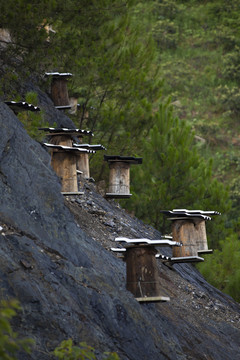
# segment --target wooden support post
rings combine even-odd
[[[127,277],[127,290],[133,293],[136,298],[151,297],[155,297],[160,295],[159,277],[158,273],[157,264],[155,256],[157,251],[154,247],[148,246],[144,246],[138,247],[127,248],[126,255]]]
[[[62,151],[56,151],[52,150],[52,155],[51,164],[53,168],[56,173],[60,178],[62,183],[62,192],[78,192],[77,176],[76,165],[76,154],[74,153]]]

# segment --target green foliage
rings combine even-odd
[[[95,353],[95,349],[92,347],[88,346],[85,342],[81,342],[78,346],[74,346],[72,341],[73,340],[69,339],[61,342],[60,346],[55,349],[53,353],[57,359],[61,360],[95,360],[96,358]],[[114,353],[104,353],[102,359],[103,360],[119,360],[118,354]]]
[[[240,78],[240,50],[239,46],[235,46],[233,50],[234,51],[229,52],[224,56],[223,61],[224,68],[223,71],[223,75],[227,80],[234,81],[232,80],[239,82]]]
[[[37,69],[41,69],[42,64],[48,65],[50,60],[52,64],[54,48],[53,50],[48,39],[51,34],[47,33],[46,26],[51,23],[52,16],[56,8],[56,4],[55,0],[45,1],[47,0],[42,0],[35,3],[31,0],[10,0],[6,2],[1,0],[0,7],[0,25],[2,29],[6,29],[9,31],[11,40],[6,42],[4,40],[0,42],[1,50],[0,62],[4,64],[4,68],[0,70],[4,70],[6,66],[10,69],[18,69],[18,71],[27,74]]]
[[[33,344],[33,340],[25,338],[26,339],[19,339],[18,334],[13,331],[10,324],[10,320],[16,315],[16,311],[20,309],[19,303],[14,300],[8,302],[4,301],[1,301],[0,306],[0,358],[3,360],[16,360],[18,352],[22,350],[28,353],[30,353]]]
[[[164,233],[170,229],[165,217],[160,212],[160,210],[176,208],[191,208],[214,209],[224,213],[230,208],[230,201],[227,193],[222,184],[217,181],[212,179],[211,165],[211,161],[207,162],[198,154],[198,149],[194,143],[194,134],[191,130],[191,127],[184,121],[173,116],[172,109],[168,104],[162,104],[155,116],[155,124],[151,130],[148,137],[142,143],[142,151],[144,155],[144,161],[142,166],[138,166],[133,170],[132,191],[134,195],[130,204],[130,209],[136,212],[137,216],[152,224]],[[210,231],[212,244],[218,245],[218,236],[220,232],[224,233],[224,218],[217,220],[214,224],[214,230]]]
[[[17,3],[11,0],[2,4],[0,8],[0,24],[4,27],[8,28],[12,37],[12,43],[4,44],[6,55],[0,56],[0,60],[5,64],[4,71],[6,71],[6,65],[15,69],[17,66],[13,60],[18,59],[19,66],[23,68],[25,73],[36,70],[43,72],[55,68],[59,71],[68,71],[74,74],[72,85],[69,92],[77,93],[84,111],[73,118],[77,126],[83,125],[92,130],[96,136],[96,141],[102,141],[109,151],[123,152],[134,149],[137,139],[146,129],[150,129],[152,125],[152,109],[160,100],[162,82],[158,74],[157,54],[152,36],[153,16],[152,11],[154,2],[150,0],[147,4],[139,0],[114,0],[84,1],[70,0],[63,2],[59,0],[51,1],[41,0],[35,8],[31,0],[17,0]],[[46,28],[50,24],[55,32],[48,33]],[[17,23],[13,18],[18,18]],[[87,111],[89,116],[85,116]]]
[[[11,69],[6,69],[4,73],[1,74],[0,81],[0,96],[6,98],[6,100],[12,100],[13,98],[17,98],[18,94],[17,88],[18,82],[18,75]],[[6,95],[7,93],[7,97]]]
[[[235,116],[235,117],[239,116],[240,112],[240,88],[237,86],[230,86],[226,85],[218,88],[220,93],[220,101],[223,106],[223,111],[228,111],[229,116]]]
[[[229,187],[233,208],[227,207],[223,222],[228,230],[223,231],[227,232],[234,222],[238,222],[238,214],[240,207],[238,191],[238,181],[240,169],[236,160],[240,158],[238,135],[239,131],[239,112],[240,106],[239,77],[240,19],[240,4],[238,0],[228,1],[218,0],[205,2],[193,0],[180,2],[172,0],[158,2],[162,5],[156,8],[156,16],[166,24],[170,22],[176,31],[175,44],[173,48],[162,48],[159,53],[162,75],[165,80],[163,90],[164,97],[169,95],[173,98],[174,111],[180,119],[185,119],[198,136],[204,140],[198,148],[198,152],[207,159],[212,156],[213,160],[212,167],[212,175]],[[163,23],[162,33],[167,34],[167,26],[165,30]],[[215,221],[210,224],[209,228],[213,227]],[[219,186],[217,193],[221,193]],[[202,208],[204,203],[198,205]],[[163,11],[165,6],[168,11]],[[171,7],[167,7],[171,2]]]
[[[179,8],[174,0],[164,0],[160,2],[160,1],[155,2],[154,13],[157,19],[157,20],[153,28],[153,35],[160,50],[163,49],[176,49],[177,44],[179,39],[179,28],[173,20],[175,19],[176,15],[179,11]]]
[[[19,120],[23,123],[24,127],[27,132],[29,136],[36,140],[41,140],[41,138],[45,135],[40,133],[38,129],[41,127],[47,127],[48,123],[44,121],[43,113],[42,111],[36,112],[27,111],[23,111],[18,114],[18,116]],[[35,92],[30,92],[26,94],[25,98],[27,103],[37,106],[38,102],[37,95]]]
[[[125,151],[134,147],[137,139],[144,130],[151,127],[152,123],[151,111],[154,103],[159,101],[161,85],[158,74],[158,69],[155,60],[156,55],[151,35],[146,35],[149,24],[150,13],[147,6],[137,1],[134,6],[122,4],[116,16],[115,10],[116,2],[106,14],[102,12],[103,18],[97,32],[102,36],[93,41],[86,35],[84,48],[74,68],[75,81],[85,85],[72,89],[79,92],[81,101],[85,107],[92,107],[89,111],[89,115],[84,124],[96,133],[97,137],[105,144],[109,151]],[[141,12],[145,14],[144,19],[139,18]]]
[[[200,264],[199,268],[202,273],[209,282],[224,292],[232,296],[235,300],[240,301],[240,287],[239,289],[240,273],[239,265],[240,261],[240,242],[236,235],[231,235],[225,239],[220,241],[221,246],[219,250],[215,250],[211,256],[207,256],[204,263]]]
[[[178,29],[175,25],[173,21],[172,23],[171,21],[167,19],[165,20],[158,20],[158,21],[153,30],[153,34],[160,49],[167,49],[171,48],[172,49],[176,48],[178,39]]]

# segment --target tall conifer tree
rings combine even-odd
[[[223,213],[222,217],[215,220],[213,225],[209,227],[209,240],[211,245],[218,246],[218,242],[226,232],[224,228],[225,214],[230,208],[230,203],[227,192],[221,184],[212,178],[211,167],[211,161],[207,162],[198,154],[197,147],[194,142],[194,134],[191,130],[190,126],[184,121],[173,116],[172,109],[168,104],[161,104],[158,111],[155,115],[155,123],[151,130],[149,135],[142,142],[142,153],[144,160],[142,165],[132,169],[132,191],[134,195],[131,202],[125,204],[139,217],[152,224],[164,233],[170,230],[170,222],[166,222],[166,218],[159,210],[170,210],[174,208],[181,208],[211,210],[217,210]]]

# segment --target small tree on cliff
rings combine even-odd
[[[240,302],[240,289],[239,285],[240,279],[240,271],[239,267],[240,259],[240,242],[236,234],[233,234],[228,237],[220,242],[220,248],[214,251],[214,252],[211,256],[207,256],[203,263],[199,264],[199,268],[201,272],[211,284],[215,286],[222,291],[232,296],[236,301]]]
[[[12,300],[10,301],[1,301],[0,304],[0,359],[5,360],[17,360],[19,351],[24,351],[28,353],[31,353],[31,348],[34,343],[32,339],[28,338],[20,339],[17,333],[14,332],[10,324],[10,320],[16,315],[16,311],[21,309],[17,300]]]

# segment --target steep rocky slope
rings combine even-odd
[[[14,328],[22,335],[30,336],[36,340],[36,345],[31,357],[21,353],[18,359],[51,359],[49,352],[64,339],[71,338],[76,342],[85,341],[100,351],[117,351],[121,359],[141,360],[182,359],[228,360],[240,358],[240,305],[208,284],[193,266],[185,264],[175,266],[173,271],[159,262],[159,273],[163,295],[169,295],[171,299],[170,303],[139,304],[125,288],[125,263],[109,250],[116,235],[155,238],[160,235],[157,231],[129,215],[113,201],[107,201],[97,193],[93,184],[85,184],[85,193],[82,197],[64,198],[60,192],[60,183],[50,166],[50,156],[42,146],[29,138],[19,121],[8,107],[0,102],[0,227],[0,264],[2,297],[17,297],[24,309],[14,321]],[[61,125],[69,126],[63,122],[67,117],[61,115]],[[51,114],[51,103],[48,108]]]

